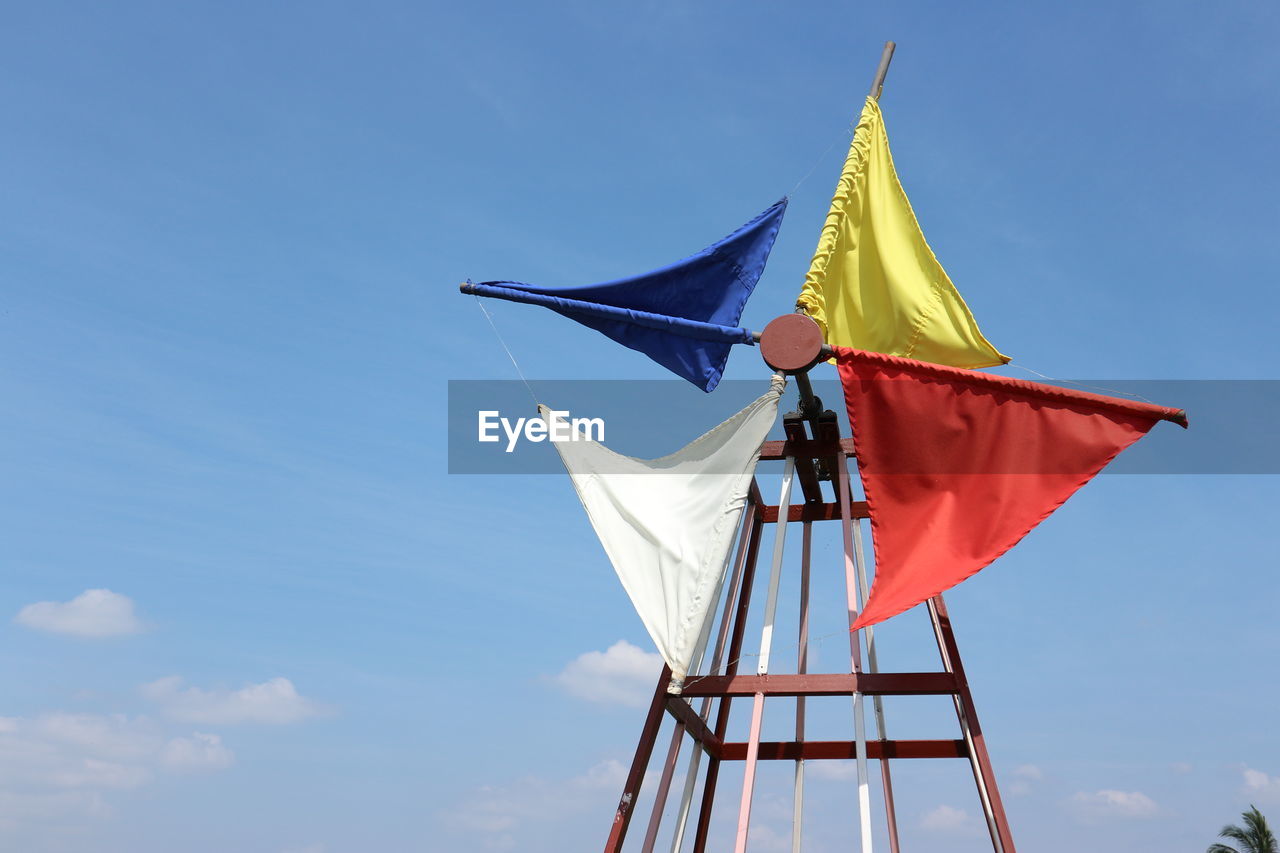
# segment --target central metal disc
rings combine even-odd
[[[821,330],[815,321],[805,314],[793,313],[780,316],[771,321],[764,329],[759,343],[761,354],[766,364],[775,370],[786,373],[803,372],[814,366],[821,358],[823,339]]]

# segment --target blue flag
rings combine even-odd
[[[605,334],[616,341],[645,355],[709,393],[719,383],[733,343],[752,343],[752,332],[737,326],[743,308],[762,273],[780,226],[787,204],[785,197],[735,232],[698,253],[669,266],[639,276],[596,285],[568,288],[546,288],[506,281],[463,284],[462,292],[542,305]]]

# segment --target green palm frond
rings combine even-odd
[[[1243,813],[1242,817],[1248,828],[1249,833],[1254,840],[1255,848],[1259,853],[1277,853],[1277,839],[1270,829],[1265,818],[1252,804],[1249,811]]]
[[[1241,845],[1238,849],[1216,842],[1206,849],[1206,853],[1280,853],[1280,847],[1265,818],[1252,804],[1249,810],[1242,813],[1243,826],[1229,824],[1220,831],[1219,837],[1237,842]]]
[[[1247,844],[1250,842],[1250,837],[1245,829],[1233,824],[1230,824],[1223,827],[1218,836]]]

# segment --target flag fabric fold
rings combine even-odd
[[[784,380],[776,376],[769,391],[732,417],[675,453],[651,461],[624,456],[587,439],[554,442],[587,515],[637,612],[679,685],[705,641],[713,607],[719,598],[734,537],[765,437],[775,422]],[[558,414],[542,405],[540,411],[550,431]]]
[[[797,305],[821,325],[827,343],[963,368],[991,367],[1010,361],[985,339],[970,311],[926,241],[895,170],[881,111],[875,98],[868,98],[862,113]]]
[[[853,626],[857,628],[883,621],[965,580],[1005,553],[1120,453],[1163,419],[1187,426],[1184,411],[844,348],[835,348],[862,483],[870,514],[875,557],[875,575],[866,606]]]
[[[719,384],[733,343],[751,343],[751,333],[737,325],[747,300],[761,276],[780,227],[787,203],[785,197],[724,239],[679,262],[639,276],[583,287],[544,287],[505,281],[463,284],[462,292],[542,305],[600,332],[621,344],[642,353],[707,392]]]

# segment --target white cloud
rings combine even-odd
[[[214,735],[192,734],[190,738],[169,736],[156,722],[143,717],[52,712],[30,717],[0,717],[0,828],[10,829],[32,820],[55,820],[61,822],[104,817],[111,813],[104,794],[138,788],[153,782],[162,773],[173,770],[194,771],[222,769],[234,761],[232,754]]]
[[[17,791],[0,788],[0,830],[13,830],[25,823],[55,821],[64,824],[75,818],[103,819],[112,816],[112,811],[99,792],[70,790],[46,792]]]
[[[857,769],[856,760],[813,760],[805,762],[805,774],[813,778],[834,781],[843,781],[856,778]]]
[[[615,799],[625,780],[627,770],[619,761],[609,760],[595,765],[582,774],[566,779],[552,780],[536,777],[526,777],[508,785],[482,787],[443,816],[450,826],[492,850],[516,850],[523,835],[534,829],[543,828],[579,814],[598,813]]]
[[[1078,792],[1070,800],[1071,807],[1082,817],[1088,820],[1113,818],[1132,819],[1152,818],[1159,814],[1159,807],[1149,796],[1137,791],[1130,792],[1108,789],[1091,792]]]
[[[604,652],[588,651],[569,663],[553,680],[573,696],[602,704],[617,704],[633,707],[644,707],[651,699],[663,662],[659,654],[647,652],[621,639]]]
[[[26,627],[47,632],[94,638],[121,636],[140,632],[144,628],[134,613],[134,602],[127,596],[104,589],[89,589],[67,602],[42,601],[24,606],[15,617],[15,622]]]
[[[792,849],[791,829],[789,825],[785,830],[779,830],[768,824],[758,821],[753,821],[749,829],[748,840],[748,849],[762,853],[789,853]]]
[[[24,728],[44,741],[62,744],[84,751],[94,756],[116,760],[134,760],[150,752],[153,746],[154,729],[147,720],[132,719],[124,715],[102,715],[82,713],[50,712],[27,722],[17,720],[14,732]]]
[[[920,820],[920,827],[931,832],[947,834],[971,834],[978,828],[975,819],[964,810],[943,804],[925,813]]]
[[[1,848],[11,832],[20,832],[33,823],[46,823],[77,831],[90,831],[92,822],[112,815],[111,802],[129,792],[181,775],[221,771],[235,764],[236,757],[219,735],[199,727],[196,731],[148,716],[52,711],[24,717],[0,717],[0,820]],[[180,679],[163,679],[142,688],[177,719],[201,721],[287,721],[317,712],[315,703],[301,697],[286,679],[276,679],[238,691],[215,692],[184,688]]]
[[[144,685],[140,688],[144,697],[159,704],[164,714],[172,719],[199,724],[222,724],[255,723],[286,724],[321,714],[325,711],[320,705],[300,695],[289,679],[277,677],[259,684],[249,684],[238,690],[205,690],[194,686],[183,689],[183,679],[178,676],[169,676]]]
[[[1013,769],[1013,781],[1008,787],[1009,793],[1013,795],[1024,795],[1030,792],[1034,783],[1043,780],[1044,774],[1038,766],[1031,764],[1022,764]]]
[[[234,754],[223,745],[218,735],[198,732],[194,732],[191,737],[173,738],[166,743],[160,754],[160,762],[167,768],[182,771],[196,771],[227,768],[234,762]]]
[[[1247,767],[1242,768],[1244,791],[1251,797],[1259,801],[1280,803],[1280,777],[1271,776],[1263,772]]]

